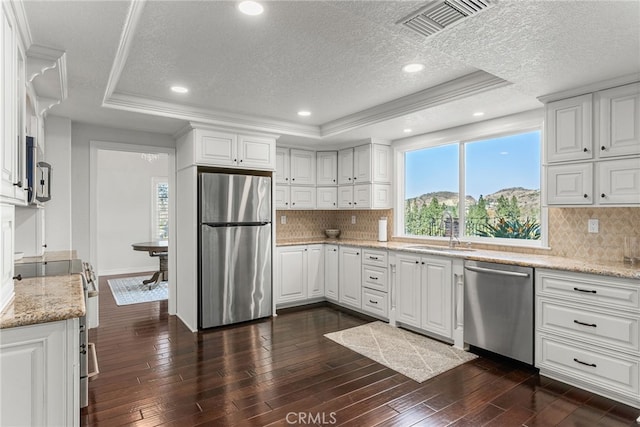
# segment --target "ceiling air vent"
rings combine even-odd
[[[446,27],[462,19],[475,14],[480,11],[489,8],[493,4],[488,0],[440,0],[436,1],[432,1],[423,7],[397,22],[422,35],[428,37],[440,31]]]

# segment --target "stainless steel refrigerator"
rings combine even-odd
[[[206,328],[235,323],[270,316],[272,312],[272,270],[271,177],[217,173],[200,173],[198,182],[199,190],[199,225],[200,229],[199,244],[199,328]]]

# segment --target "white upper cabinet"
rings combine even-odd
[[[597,100],[599,107],[599,143],[600,157],[605,157],[640,154],[640,82],[597,92]]]
[[[338,187],[316,187],[317,201],[317,209],[337,209],[337,201]]]
[[[599,162],[596,166],[598,179],[598,192],[596,196],[599,204],[603,205],[612,204],[640,204],[640,158],[633,158],[629,159],[622,159]]]
[[[593,165],[590,163],[580,163],[576,164],[569,164],[551,165],[547,167],[547,200],[549,205],[588,205],[592,204],[594,200],[593,193]]]
[[[363,145],[354,148],[353,163],[353,182],[354,184],[371,182],[372,176],[372,145]]]
[[[335,151],[330,151],[326,152],[316,152],[317,176],[316,184],[319,186],[333,186],[337,185],[338,167],[338,153]]]
[[[353,174],[354,152],[353,148],[349,148],[338,151],[338,184],[341,185],[349,184],[353,184]]]
[[[276,155],[275,138],[267,135],[253,135],[206,129],[197,128],[178,139],[177,148],[177,166],[179,170],[192,165],[215,166],[255,170],[274,170],[276,166]]]
[[[275,188],[274,196],[274,200],[276,209],[288,209],[290,204],[290,186],[278,185]]]
[[[289,184],[290,176],[290,157],[289,148],[276,147],[276,161],[275,180],[276,184]]]
[[[548,163],[565,161],[589,159],[593,158],[592,129],[592,94],[588,94],[546,104],[546,159]]]
[[[291,176],[290,183],[292,185],[316,185],[316,155],[314,151],[294,149],[290,149],[290,172]]]
[[[316,205],[316,187],[300,186],[290,186],[290,209],[315,209]]]

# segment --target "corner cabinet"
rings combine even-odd
[[[276,252],[276,268],[274,293],[276,305],[283,307],[298,303],[311,302],[323,298],[325,294],[325,284],[324,245],[320,244],[310,245],[279,247]]]
[[[640,83],[634,83],[553,102],[546,103],[545,158],[547,204],[551,206],[578,206],[582,205],[609,206],[640,206]]]
[[[261,170],[274,170],[276,166],[276,137],[269,135],[229,132],[205,128],[195,127],[178,139],[177,164],[178,170],[188,166],[194,165]]]
[[[35,325],[3,329],[0,334],[0,394],[2,398],[0,402],[0,425],[65,426],[79,426],[80,407],[79,384],[80,379],[79,364],[79,323],[78,318]]]

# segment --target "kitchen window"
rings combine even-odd
[[[541,127],[523,130],[490,134],[485,132],[479,138],[468,132],[466,138],[445,143],[440,135],[440,145],[429,147],[426,138],[422,146],[415,142],[408,148],[399,150],[399,168],[404,176],[396,211],[403,209],[399,217],[397,234],[407,237],[421,237],[448,240],[452,231],[459,239],[484,243],[540,247],[546,244],[546,213],[541,204]]]
[[[151,240],[168,240],[168,181],[166,177],[152,177],[152,221]]]

